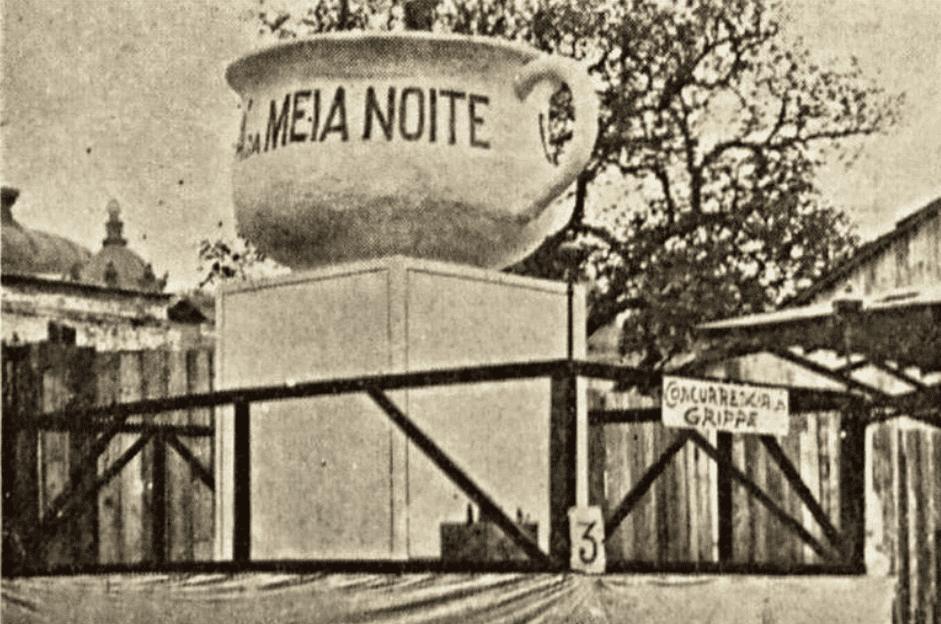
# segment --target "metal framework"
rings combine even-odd
[[[700,370],[708,362],[763,352],[770,353],[844,387],[844,396],[852,396],[866,404],[869,413],[864,417],[866,423],[876,423],[903,416],[941,428],[941,380],[926,382],[925,377],[941,372],[941,289],[904,293],[866,300],[851,299],[704,324],[698,328],[700,336],[719,345],[708,358],[702,358],[688,366],[689,370]],[[892,393],[860,376],[867,367],[906,386],[908,390]],[[829,353],[837,356],[836,362],[813,358],[814,353]],[[917,369],[921,374],[912,374],[908,369]]]
[[[155,526],[164,527],[166,488],[164,470],[168,446],[190,465],[199,479],[210,488],[215,487],[212,471],[200,463],[178,436],[213,436],[212,427],[128,423],[128,418],[184,409],[234,406],[234,500],[233,561],[167,562],[164,530],[152,531],[154,561],[139,565],[98,565],[49,569],[4,569],[4,574],[21,575],[161,571],[193,572],[266,571],[351,571],[402,572],[420,570],[455,571],[560,571],[568,568],[567,509],[574,504],[575,447],[588,441],[575,439],[576,378],[614,380],[621,386],[658,386],[659,375],[624,366],[569,359],[344,378],[303,383],[202,393],[44,414],[28,421],[30,430],[100,432],[88,451],[88,459],[97,460],[117,433],[139,433],[138,439],[99,476],[89,479],[74,474],[70,486],[52,504],[44,519],[26,534],[27,552],[40,547],[68,518],[95,497],[150,441],[155,441],[153,499]],[[251,558],[250,441],[253,403],[349,393],[366,393],[413,443],[529,557],[526,561],[474,565],[433,559],[399,561],[357,560],[258,561]],[[550,377],[554,396],[563,397],[560,406],[554,402],[550,433],[550,549],[547,553],[500,508],[498,504],[395,404],[386,392],[410,388],[503,381]],[[650,467],[605,520],[606,534],[611,534],[631,512],[684,444],[694,443],[719,465],[720,509],[720,561],[660,564],[636,563],[608,567],[612,571],[787,573],[862,573],[860,533],[841,533],[833,526],[773,437],[762,437],[763,444],[823,530],[828,542],[821,543],[733,464],[721,433],[718,448],[694,430],[684,430]],[[731,482],[736,481],[824,559],[825,564],[783,568],[767,564],[735,564],[731,562],[731,513],[722,513],[723,487],[731,504]],[[794,405],[803,410],[826,409],[858,399],[830,391],[792,390]],[[589,412],[590,424],[659,421],[658,410],[600,410]],[[862,500],[846,502],[861,517]],[[856,486],[845,491],[849,496],[863,496]],[[843,526],[859,526],[844,519]]]

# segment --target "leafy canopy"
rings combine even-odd
[[[659,368],[691,346],[691,329],[699,322],[774,308],[849,254],[859,242],[845,214],[822,201],[814,174],[827,159],[844,157],[849,165],[863,137],[887,130],[895,121],[902,102],[867,80],[853,60],[842,67],[817,65],[802,44],[786,42],[780,30],[781,9],[766,0],[414,0],[402,5],[366,0],[317,0],[301,14],[265,9],[258,13],[262,34],[282,38],[335,30],[412,28],[505,38],[585,61],[598,86],[601,105],[596,149],[573,194],[560,200],[575,202],[570,224],[512,271],[560,279],[566,270],[558,246],[568,238],[583,249],[580,271],[590,280],[589,334],[616,319],[623,324],[621,352],[639,355],[642,364]],[[564,90],[552,102],[554,145],[563,150],[570,118]]]

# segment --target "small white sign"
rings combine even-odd
[[[661,407],[663,424],[672,427],[727,431],[737,433],[766,434],[781,436],[787,435],[789,422],[788,390],[714,381],[664,376],[662,403]]]
[[[602,515],[601,508],[597,506],[588,507],[572,507],[568,510],[571,550],[570,569],[590,574],[604,574],[606,566],[606,561],[604,545],[604,521]]]

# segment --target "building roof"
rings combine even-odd
[[[127,247],[127,240],[122,236],[123,223],[120,219],[120,207],[117,201],[112,198],[107,207],[109,218],[106,224],[106,236],[102,244],[102,249],[83,265],[79,273],[79,282],[126,290],[137,290],[147,292],[158,292],[163,290],[166,279],[158,280],[153,271],[152,266]]]
[[[865,244],[857,250],[854,255],[824,275],[808,288],[801,292],[788,303],[788,307],[806,305],[810,303],[819,295],[839,286],[843,281],[849,277],[861,266],[876,259],[887,251],[893,243],[908,236],[925,222],[936,217],[941,210],[941,197],[934,200],[922,208],[898,221],[894,229]]]
[[[79,244],[64,237],[24,227],[14,219],[12,208],[20,193],[17,189],[2,187],[2,274],[7,275],[28,275],[76,282],[119,290],[147,292],[162,292],[167,278],[158,279],[153,272],[152,266],[127,246],[127,240],[122,236],[123,224],[120,218],[120,205],[112,198],[107,207],[109,216],[101,251],[95,254]]]
[[[64,279],[77,277],[79,269],[93,256],[88,249],[68,239],[52,234],[27,228],[16,221],[12,213],[12,208],[19,195],[19,190],[7,187],[2,187],[2,257],[0,266],[4,274],[39,275],[53,276]]]
[[[848,350],[865,355],[869,361],[891,361],[902,367],[915,366],[925,372],[941,371],[941,291],[940,287],[903,294],[851,300],[838,300],[833,302],[746,316],[702,324],[698,328],[699,335],[708,338],[717,338],[776,348],[800,348],[805,352],[824,350],[840,353]]]

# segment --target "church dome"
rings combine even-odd
[[[0,261],[3,274],[13,274],[51,276],[62,279],[75,278],[83,264],[93,256],[89,250],[74,242],[63,237],[24,227],[13,218],[12,207],[19,195],[19,190],[4,186],[0,192],[2,196],[2,257]]]
[[[166,279],[157,279],[150,264],[145,262],[140,256],[127,247],[127,242],[122,235],[123,223],[120,219],[120,207],[117,201],[112,198],[107,207],[109,218],[106,224],[106,236],[101,250],[85,263],[79,274],[79,281],[110,288],[151,292],[161,292],[165,286]]]

